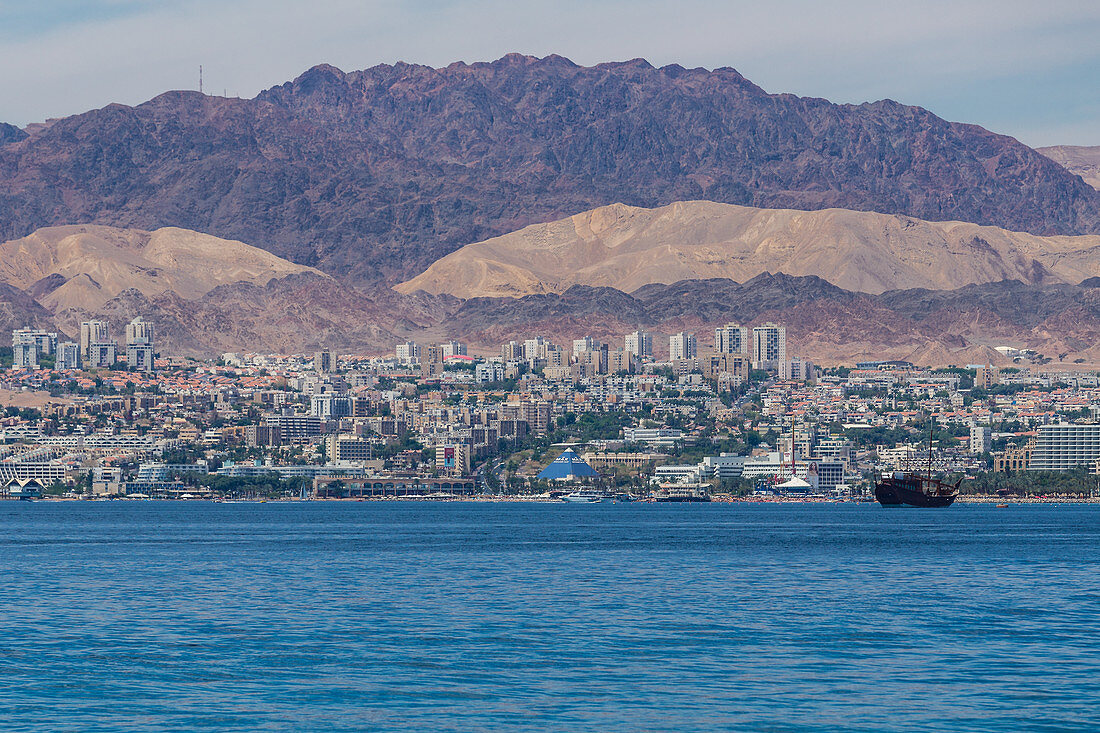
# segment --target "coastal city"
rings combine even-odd
[[[172,499],[287,499],[514,498],[575,501],[867,501],[880,475],[914,469],[962,480],[962,498],[1092,498],[1100,480],[1100,388],[1096,371],[1055,371],[1027,352],[998,349],[1014,366],[970,365],[931,369],[900,361],[871,361],[823,369],[804,357],[793,357],[784,323],[728,324],[711,333],[672,333],[657,359],[653,343],[666,337],[637,329],[609,344],[585,335],[562,345],[537,335],[502,344],[498,353],[473,355],[461,341],[397,343],[389,356],[358,356],[327,350],[295,355],[227,353],[206,361],[163,354],[158,347],[155,324],[138,317],[127,324],[83,321],[78,342],[51,331],[15,329],[10,350],[0,351],[0,490],[5,498]]]

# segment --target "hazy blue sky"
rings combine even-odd
[[[975,0],[891,2],[887,0],[655,1],[407,0],[0,0],[0,119],[21,125],[119,102],[134,105],[168,89],[197,87],[198,65],[204,65],[207,92],[246,96],[294,77],[315,63],[326,62],[348,70],[399,60],[441,66],[455,60],[492,60],[512,50],[541,56],[556,52],[584,64],[643,56],[656,65],[732,66],[765,89],[855,103],[887,97],[928,108],[943,117],[982,125],[1036,146],[1056,143],[1100,145],[1100,0]]]

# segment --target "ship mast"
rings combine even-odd
[[[932,441],[934,429],[934,415],[930,411],[929,418],[929,430],[928,453],[928,465],[927,478],[931,483],[932,477]]]

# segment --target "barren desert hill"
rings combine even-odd
[[[150,297],[171,292],[185,299],[197,298],[222,285],[244,282],[263,286],[271,280],[301,273],[322,274],[312,268],[294,264],[253,246],[184,229],[170,227],[149,231],[92,225],[72,225],[40,229],[26,237],[0,244],[0,281],[26,291],[45,307],[55,312],[67,309],[93,311],[122,292],[132,289]]]
[[[741,283],[765,272],[820,277],[845,290],[869,293],[908,288],[955,289],[969,284],[1015,280],[1035,284],[1054,282],[1076,283],[1100,273],[1100,236],[1041,236],[957,221],[931,222],[906,216],[840,209],[817,210],[765,209],[703,201],[684,201],[652,209],[615,204],[471,244],[443,257],[418,276],[395,287],[400,292],[446,293],[460,297],[516,297],[539,293],[562,293],[573,285],[608,286],[628,293],[649,284],[724,277]]]
[[[1095,189],[1100,190],[1100,146],[1076,146],[1065,145],[1040,148],[1036,150],[1064,167],[1072,173],[1080,176],[1084,181]]]

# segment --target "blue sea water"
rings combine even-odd
[[[214,504],[198,502],[0,503],[0,727],[5,731],[193,730],[868,731],[1100,730],[1100,506],[957,506],[942,511],[886,510],[874,505],[610,505],[426,503],[321,503]]]

